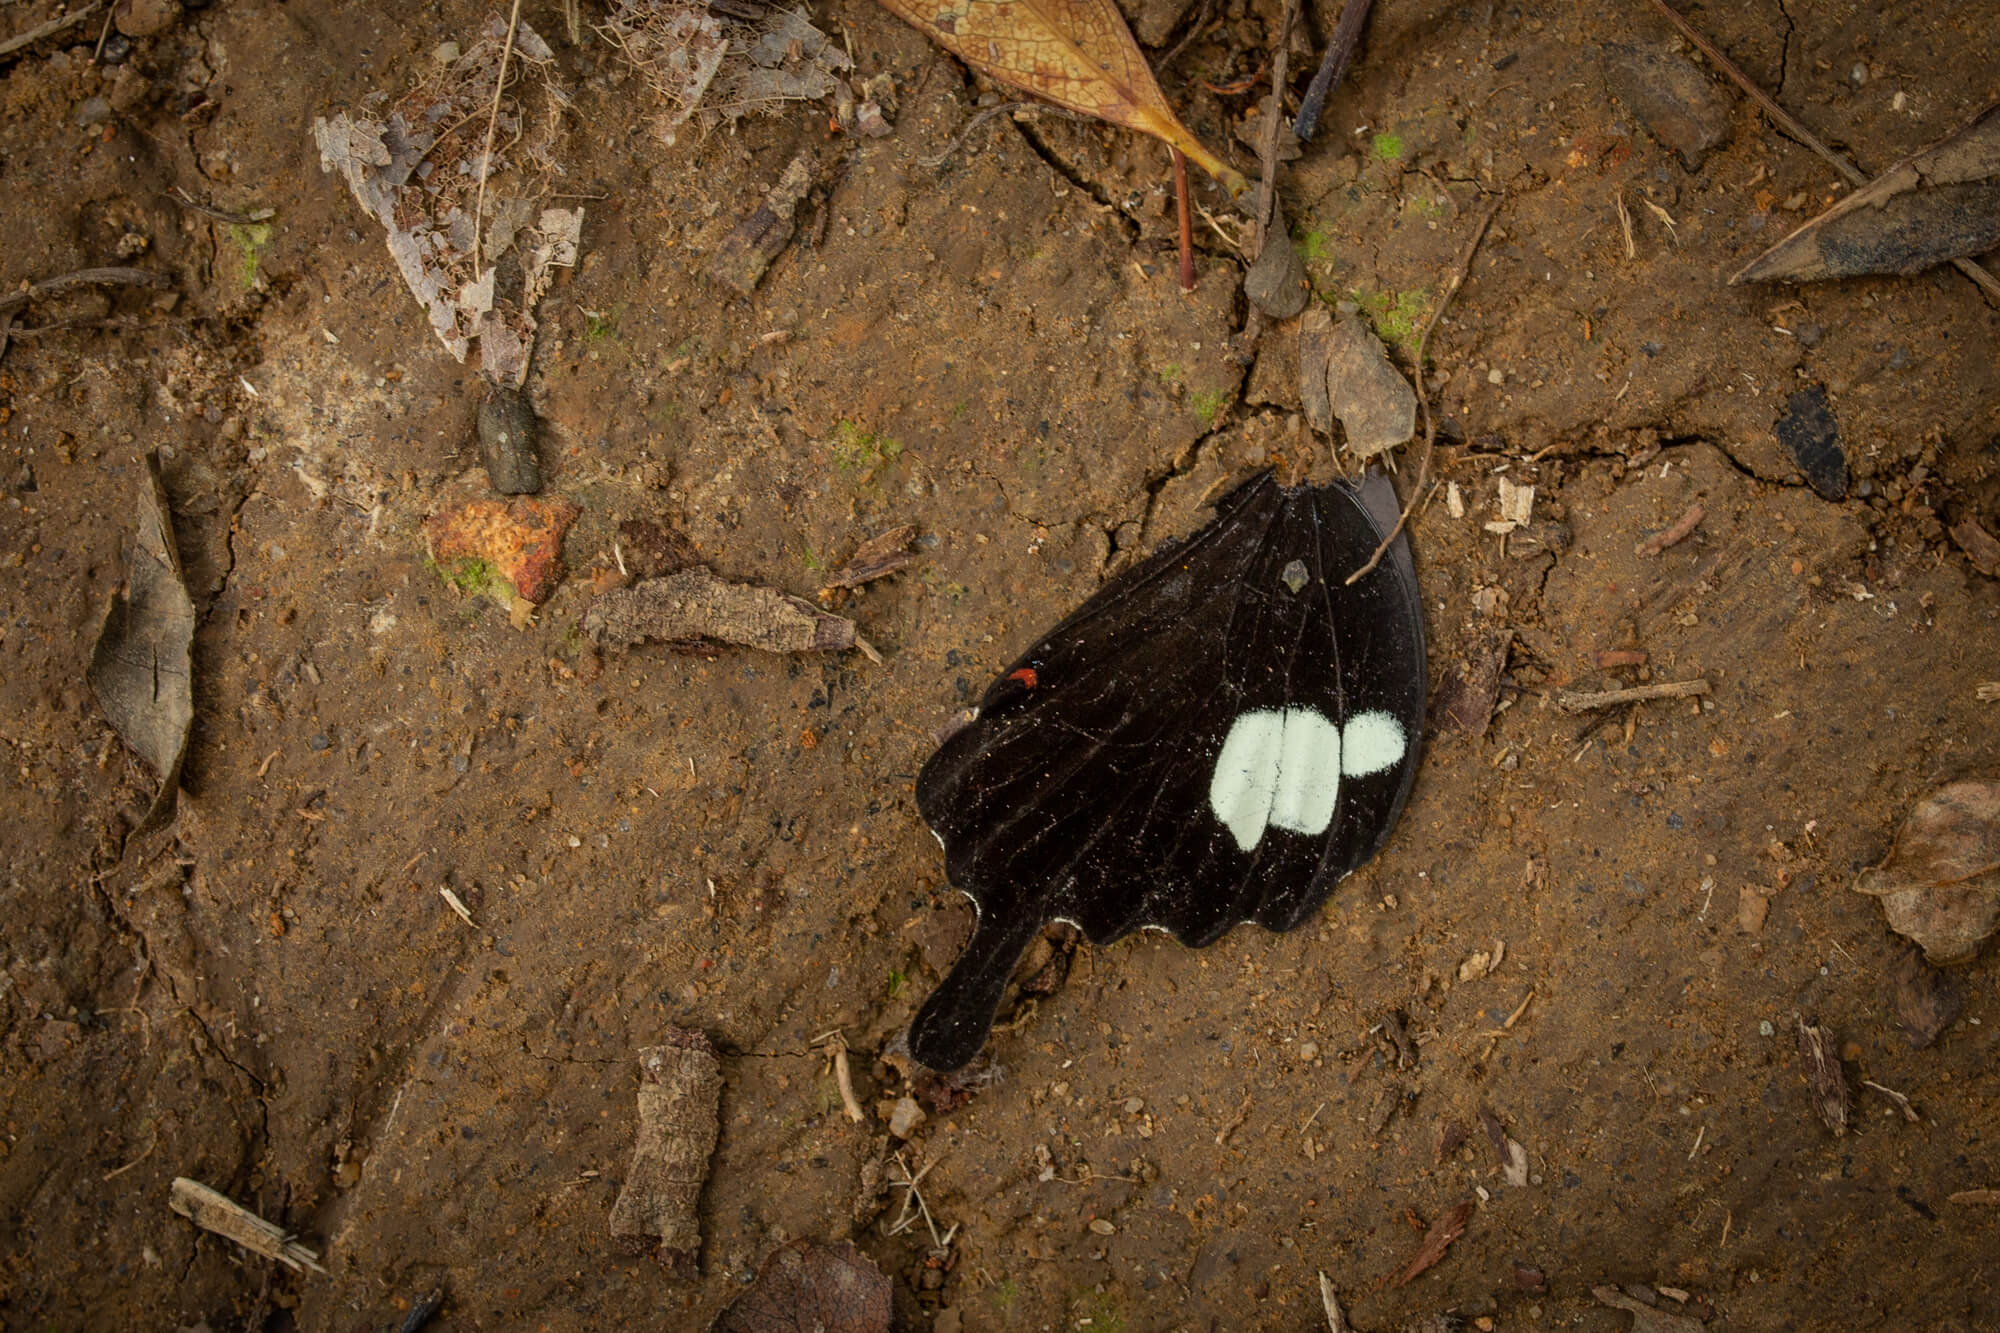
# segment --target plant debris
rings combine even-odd
[[[85,676],[119,738],[143,758],[161,781],[136,832],[147,832],[163,823],[174,804],[193,715],[191,650],[196,622],[193,604],[187,591],[157,450],[144,457],[145,481],[134,529],[126,549],[126,578],[110,598]]]
[[[840,568],[828,577],[823,587],[828,590],[855,588],[904,568],[917,558],[909,548],[915,533],[914,526],[900,525],[863,542]]]
[[[546,600],[565,574],[561,550],[564,535],[582,511],[568,499],[519,496],[507,500],[471,499],[446,508],[423,522],[422,529],[433,561],[443,568],[447,578],[466,593],[487,595],[512,612],[516,596],[533,607]]]
[[[891,1284],[871,1260],[848,1241],[829,1246],[801,1240],[780,1247],[765,1260],[752,1287],[729,1306],[714,1324],[714,1333],[887,1333],[892,1324]]]
[[[224,1237],[249,1250],[297,1270],[307,1269],[324,1274],[327,1270],[318,1263],[319,1252],[297,1243],[292,1234],[256,1215],[205,1184],[186,1177],[176,1177],[170,1187],[169,1208],[204,1229]]]
[[[1493,716],[1513,639],[1512,629],[1485,630],[1476,642],[1447,667],[1436,694],[1434,708],[1447,727],[1459,731],[1476,740],[1484,736]]]
[[[770,266],[789,243],[796,230],[795,211],[812,187],[815,173],[812,157],[802,153],[793,158],[763,201],[721,240],[709,265],[708,276],[745,296],[749,296]]]
[[[1982,255],[2000,245],[2000,102],[1993,102],[1950,135],[1905,158],[1783,238],[1730,278],[1732,284],[1750,281],[1812,281],[1866,274],[1913,274],[1951,260]]]
[[[1497,1115],[1489,1108],[1482,1106],[1478,1111],[1479,1121],[1499,1160],[1504,1178],[1510,1187],[1523,1188],[1529,1184],[1528,1160],[1524,1147],[1508,1135]]]
[[[1474,1200],[1466,1199],[1441,1215],[1428,1229],[1419,1248],[1390,1285],[1397,1287],[1404,1286],[1442,1259],[1451,1244],[1463,1235],[1476,1206]]]
[[[1806,1066],[1806,1077],[1813,1096],[1815,1108],[1822,1120],[1837,1137],[1846,1133],[1848,1118],[1848,1095],[1844,1074],[1832,1036],[1828,1029],[1807,1023],[1802,1016],[1796,1022],[1798,1050]]]
[[[651,1252],[678,1277],[694,1277],[701,1240],[696,1206],[719,1134],[718,1110],[722,1081],[719,1064],[709,1038],[697,1031],[669,1027],[661,1045],[640,1049],[639,1123],[631,1169],[610,1213],[610,1231],[633,1253]]]
[[[1956,988],[1945,974],[1926,963],[1921,949],[1912,944],[1904,944],[1889,969],[1893,1006],[1900,1029],[1911,1048],[1921,1049],[1931,1044],[1961,1013],[1962,1001]]]
[[[692,568],[606,593],[585,613],[585,629],[600,646],[629,647],[648,640],[676,643],[710,640],[781,652],[840,651],[860,643],[853,622],[823,611],[804,600],[764,586],[727,581],[702,568]]]
[[[1308,423],[1321,435],[1331,436],[1336,419],[1342,426],[1348,451],[1356,458],[1365,460],[1408,441],[1416,435],[1417,397],[1407,381],[1390,363],[1381,341],[1358,314],[1344,313],[1337,320],[1322,307],[1309,311],[1301,322],[1298,345],[1301,405]]]
[[[362,207],[383,225],[392,258],[439,339],[456,360],[463,361],[477,341],[482,375],[495,384],[518,389],[525,379],[536,324],[532,312],[558,267],[574,266],[578,257],[583,210],[535,207],[530,198],[540,187],[519,181],[512,196],[492,194],[480,219],[480,187],[508,166],[487,157],[478,133],[487,123],[502,71],[507,25],[496,17],[488,20],[485,37],[378,117],[369,111],[337,112],[331,119],[315,118],[313,132],[324,172],[339,172]],[[530,138],[520,104],[501,97],[496,126],[543,177],[560,171],[551,149],[567,99],[552,80],[553,51],[525,22],[514,33],[513,54],[536,71],[551,104],[541,132]]]
[[[773,7],[752,22],[741,15],[755,11],[733,5],[710,6],[674,0],[617,0],[609,19],[599,29],[640,73],[667,108],[655,122],[655,133],[669,146],[676,142],[681,128],[691,121],[704,132],[753,114],[779,114],[790,103],[816,100],[844,90],[852,59],[811,21],[804,9]]]
[[[2000,780],[1967,780],[1940,787],[1923,798],[1904,820],[1889,856],[1879,865],[1861,873],[1854,884],[1855,891],[1880,898],[1890,928],[1921,945],[1930,963],[1945,964],[1969,960],[2000,923]]]
[[[1064,107],[1157,137],[1189,158],[1237,198],[1249,188],[1245,178],[1209,150],[1176,118],[1114,0],[1023,0],[1017,3],[996,3],[992,0],[944,0],[937,4],[919,4],[912,0],[881,0],[884,6],[980,73]]]
[[[1593,1288],[1592,1294],[1599,1303],[1617,1309],[1629,1312],[1634,1316],[1631,1333],[1702,1333],[1705,1326],[1699,1320],[1660,1309],[1610,1285]]]
[[[691,539],[677,527],[647,519],[622,520],[618,526],[618,558],[627,572],[636,579],[652,578],[675,573],[702,563],[700,552]]]
[[[1968,516],[1952,526],[1950,533],[1956,543],[1979,572],[1989,577],[2000,577],[2000,542],[1974,518]]]

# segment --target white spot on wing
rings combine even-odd
[[[1323,834],[1331,824],[1343,777],[1367,777],[1395,768],[1407,751],[1407,735],[1400,721],[1383,711],[1361,712],[1340,729],[1315,709],[1253,710],[1236,717],[1212,772],[1209,796],[1211,812],[1230,832],[1242,852],[1256,848],[1268,826],[1312,837]]]
[[[1284,739],[1285,714],[1269,710],[1255,710],[1237,716],[1219,754],[1211,778],[1209,802],[1212,813],[1230,831],[1240,849],[1247,852],[1258,844],[1270,817],[1276,789],[1280,756]]]
[[[1402,761],[1407,748],[1407,737],[1401,722],[1391,714],[1380,711],[1368,711],[1350,718],[1342,732],[1341,770],[1348,777],[1366,776],[1386,771]]]
[[[1337,799],[1342,768],[1343,734],[1323,715],[1311,709],[1287,709],[1284,714],[1283,740],[1275,780],[1276,790],[1269,818],[1271,826],[1313,836],[1324,832],[1331,821]]]

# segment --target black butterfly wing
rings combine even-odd
[[[918,784],[919,808],[944,845],[950,878],[980,905],[980,927],[952,974],[926,1004],[912,1028],[912,1052],[934,1068],[955,1068],[978,1052],[1017,954],[1048,919],[1071,919],[1100,944],[1145,926],[1167,930],[1191,945],[1208,944],[1241,920],[1289,930],[1379,847],[1409,791],[1420,741],[1425,673],[1420,609],[1407,547],[1399,542],[1379,569],[1350,588],[1344,582],[1381,541],[1380,524],[1345,486],[1284,490],[1266,474],[1224,499],[1212,524],[1115,579],[1020,658],[988,690],[975,721],[949,739],[925,767]],[[1294,829],[1259,821],[1264,787],[1222,777],[1224,753],[1246,755],[1277,793],[1288,791],[1278,759],[1310,757],[1310,743],[1362,714],[1393,720],[1402,748],[1387,768],[1314,786],[1319,813],[1293,811]],[[1299,743],[1280,755],[1279,732]]]

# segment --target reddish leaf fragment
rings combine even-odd
[[[891,1284],[871,1260],[846,1241],[829,1247],[798,1240],[778,1249],[764,1263],[752,1288],[733,1303],[714,1324],[714,1333],[887,1333],[891,1325]]]
[[[2000,542],[1975,519],[1968,516],[1950,529],[1952,536],[1974,566],[1987,577],[2000,577]]]
[[[1883,863],[1860,874],[1854,890],[1880,898],[1890,928],[1922,945],[1930,962],[1941,965],[1971,958],[1981,942],[2000,925],[2000,780],[1967,780],[1937,788],[1916,805],[1899,830],[1893,850]]]
[[[1467,1199],[1436,1219],[1426,1234],[1417,1252],[1403,1269],[1392,1285],[1399,1287],[1405,1285],[1441,1260],[1451,1244],[1463,1235],[1476,1205],[1473,1200]]]

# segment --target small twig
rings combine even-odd
[[[1670,527],[1646,539],[1635,546],[1635,554],[1644,557],[1656,556],[1689,537],[1705,516],[1705,508],[1697,501]]]
[[[1164,71],[1181,54],[1190,46],[1205,29],[1215,0],[1202,0],[1201,4],[1182,39],[1155,63],[1155,71]]]
[[[933,169],[940,166],[965,145],[974,133],[988,121],[998,116],[1024,110],[1031,110],[1073,120],[1086,120],[1090,118],[1039,102],[1025,100],[1003,103],[980,110],[968,120],[963,130],[938,154],[932,157],[917,159],[920,166]]]
[[[471,253],[474,276],[478,277],[483,219],[483,200],[492,167],[492,156],[500,108],[506,83],[507,67],[515,41],[522,0],[513,0],[508,27],[496,77],[496,83],[481,162],[478,189],[476,197]]]
[[[46,37],[62,31],[81,22],[100,7],[101,0],[94,0],[91,4],[69,14],[49,21],[16,37],[0,43],[0,58],[9,55]]]
[[[1289,38],[1301,8],[1301,0],[1288,0],[1272,56],[1272,91],[1259,145],[1260,177],[1253,221],[1252,247],[1256,255],[1261,255],[1273,216],[1278,159],[1279,128],[1282,121],[1283,105],[1289,74]]]
[[[115,11],[115,7],[107,12],[94,49],[91,63],[95,64],[101,62],[105,45],[112,30]]]
[[[1919,1121],[1920,1117],[1907,1096],[1895,1090],[1870,1080],[1862,1080],[1862,1086],[1878,1092],[1891,1101],[1906,1120],[1914,1123]]]
[[[164,275],[147,270],[117,267],[82,270],[39,281],[22,290],[0,295],[0,314],[11,312],[32,302],[73,288],[89,286],[142,285],[164,285],[170,280]]]
[[[1350,586],[1374,570],[1401,533],[1414,510],[1423,501],[1436,437],[1425,368],[1428,341],[1454,296],[1467,277],[1476,250],[1505,199],[1504,194],[1494,200],[1479,218],[1435,307],[1421,332],[1415,348],[1415,385],[1422,418],[1424,441],[1417,479],[1395,525],[1375,549],[1366,562],[1344,581]]]
[[[1504,1031],[1512,1029],[1529,1008],[1536,996],[1536,990],[1531,988],[1520,1004],[1504,1021],[1502,1027]]]
[[[1660,682],[1601,692],[1556,691],[1551,696],[1558,708],[1571,714],[1636,702],[1707,695],[1711,688],[1707,679],[1697,678],[1692,680],[1673,682]]]
[[[1829,147],[1766,93],[1712,43],[1664,0],[1651,0],[1655,7],[1726,76],[1754,101],[1779,129],[1827,161],[1853,186],[1867,185],[1868,177],[1850,161]],[[1970,258],[1956,258],[1952,263],[1989,296],[2000,298],[2000,280]]]
[[[467,925],[476,929],[477,925],[469,910],[464,903],[454,891],[447,887],[440,887],[439,893],[449,908]]]
[[[1688,1161],[1694,1161],[1705,1138],[1706,1126],[1702,1125],[1698,1130],[1697,1137],[1688,1154]]]
[[[177,186],[173,191],[165,193],[163,197],[170,199],[191,211],[231,225],[247,226],[268,220],[275,215],[276,209],[260,208],[248,213],[231,213],[200,202]]]
[[[1316,132],[1325,102],[1343,76],[1352,58],[1369,12],[1373,0],[1346,0],[1321,63],[1302,99],[1300,111],[1294,125],[1294,132],[1302,142],[1310,140]]]
[[[852,1123],[859,1124],[865,1123],[867,1117],[854,1090],[844,1036],[836,1030],[827,1040],[825,1044],[830,1053],[833,1073],[845,1113]]]
[[[1622,198],[1622,189],[1614,193],[1614,201],[1621,228],[1626,256],[1628,260],[1636,258],[1636,251],[1631,216]]]
[[[139,1165],[149,1158],[158,1146],[159,1138],[157,1127],[155,1127],[151,1140],[145,1150],[134,1159],[101,1175],[101,1182],[107,1182]]]

